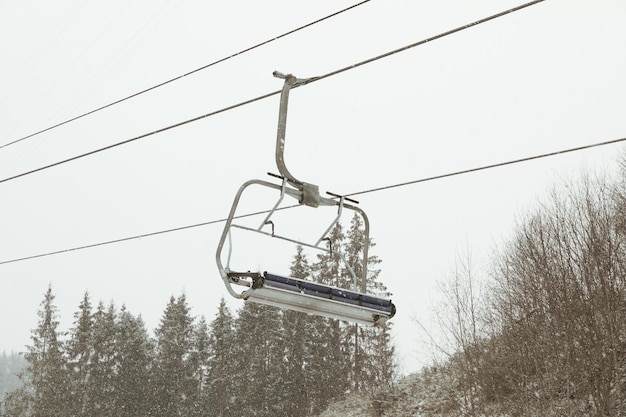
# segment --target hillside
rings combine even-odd
[[[331,405],[321,416],[425,417],[430,416],[545,416],[623,417],[626,412],[626,179],[586,175],[580,179],[554,188],[544,201],[518,222],[513,234],[494,255],[486,272],[476,269],[470,259],[461,260],[442,284],[442,300],[437,317],[441,334],[433,344],[443,358],[438,365],[402,379],[390,390],[375,392]]]

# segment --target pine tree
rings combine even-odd
[[[353,361],[352,370],[352,387],[357,390],[372,391],[379,387],[390,387],[393,381],[395,365],[394,352],[390,337],[391,329],[391,322],[386,322],[374,327],[365,327],[357,325],[352,325],[346,329],[347,336],[346,343],[348,347],[352,339],[351,356]],[[369,255],[369,250],[374,247],[373,241],[366,242],[364,235],[364,225],[361,217],[355,214],[351,221],[350,227],[347,233],[346,258],[360,281],[365,275],[365,282],[361,282],[358,291],[383,296],[389,296],[387,289],[378,279],[380,271],[377,267],[381,262],[378,257]],[[364,251],[366,243],[368,247],[367,272],[363,275],[363,263]]]
[[[236,323],[236,342],[234,352],[236,359],[235,372],[237,384],[235,388],[238,396],[236,403],[238,415],[273,416],[281,415],[280,409],[283,391],[278,377],[282,372],[284,343],[279,309],[255,303],[246,303],[239,313]]]
[[[193,321],[186,301],[186,297],[183,293],[177,300],[172,295],[156,332],[156,355],[152,373],[152,393],[153,397],[152,412],[153,417],[171,417],[188,415],[190,408],[190,399],[195,388],[193,375],[194,371],[189,360],[192,349],[193,335]]]
[[[74,326],[70,331],[70,338],[67,344],[68,362],[70,371],[70,381],[71,399],[68,405],[72,407],[71,416],[84,416],[91,415],[90,411],[87,409],[88,401],[86,396],[87,392],[87,387],[90,371],[90,367],[93,361],[93,350],[92,346],[93,330],[93,325],[92,308],[89,296],[86,291],[77,311],[74,315]]]
[[[377,328],[370,341],[369,348],[369,355],[373,360],[373,367],[372,384],[371,389],[387,389],[391,388],[396,377],[396,366],[395,349],[391,339],[391,331],[393,323],[386,322]]]
[[[316,349],[316,360],[312,362],[312,374],[321,375],[316,378],[329,381],[322,387],[317,387],[316,397],[325,398],[339,398],[347,391],[362,391],[371,392],[381,386],[390,387],[394,376],[394,351],[390,339],[390,323],[384,323],[374,328],[335,320],[324,320],[324,325],[313,325],[314,331],[320,339],[321,346],[312,345],[312,349]],[[367,255],[367,270],[364,274],[363,267],[364,249],[373,247],[372,241],[366,241],[364,235],[364,225],[361,217],[355,213],[348,230],[344,235],[341,223],[334,227],[329,236],[332,243],[332,253],[320,254],[312,269],[316,280],[329,284],[383,296],[389,295],[385,287],[378,280],[379,271],[376,266],[381,262],[376,256]],[[331,365],[334,371],[331,377],[324,373]]]
[[[334,319],[320,318],[310,318],[309,331],[313,338],[308,344],[309,365],[307,375],[310,379],[311,389],[310,394],[312,411],[320,411],[332,401],[342,397],[349,386],[349,377],[351,360],[346,351],[343,328],[346,324]],[[352,288],[352,279],[345,271],[345,266],[343,260],[345,235],[342,226],[339,222],[329,233],[332,253],[317,254],[317,261],[312,266],[312,274],[315,281],[344,288]]]
[[[57,329],[59,324],[57,308],[54,304],[55,297],[50,286],[46,292],[38,314],[39,319],[37,327],[32,331],[32,345],[28,347],[28,351],[25,356],[29,364],[30,379],[29,383],[32,394],[32,417],[43,417],[68,415],[70,411],[68,407],[69,392],[68,388],[69,382],[67,362],[63,355],[62,344],[59,338],[59,333]]]
[[[105,417],[111,417],[116,416],[117,412],[115,408],[116,395],[115,376],[117,369],[116,347],[117,331],[116,327],[117,313],[115,305],[111,302],[107,308],[101,300],[93,316],[92,363],[89,369],[89,376],[85,391],[86,403],[85,409],[87,414]]]
[[[21,387],[5,393],[2,404],[0,404],[0,416],[7,417],[32,417],[32,409],[33,397],[27,386],[23,386]]]
[[[205,392],[205,400],[207,415],[218,417],[236,416],[233,409],[236,392],[235,387],[235,360],[242,359],[235,356],[234,318],[224,299],[222,297],[215,319],[210,323],[209,340],[209,354]]]
[[[189,403],[190,403],[189,416],[202,416],[206,414],[206,402],[203,401],[203,394],[207,381],[208,364],[210,353],[210,342],[209,327],[203,315],[194,327],[192,340],[192,351],[190,355],[190,364],[193,374],[194,388]]]
[[[115,379],[115,405],[116,415],[120,417],[131,417],[148,415],[150,401],[148,384],[150,379],[150,367],[152,359],[152,346],[142,318],[134,316],[123,306],[120,312],[116,329],[116,342],[115,347],[117,372],[111,376]]]
[[[284,399],[283,410],[284,415],[289,416],[306,415],[309,410],[309,391],[311,387],[307,384],[308,380],[306,373],[307,359],[307,349],[309,334],[307,330],[307,321],[313,317],[304,313],[295,311],[284,311],[282,315],[282,325],[284,333],[284,373],[281,377],[282,389],[290,395]],[[290,276],[302,279],[308,278],[310,274],[310,266],[301,246],[298,246],[290,270]]]

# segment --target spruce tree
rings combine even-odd
[[[77,311],[74,315],[74,326],[70,331],[70,338],[67,344],[67,350],[70,373],[70,400],[68,405],[72,407],[71,416],[86,416],[91,415],[91,411],[87,408],[88,404],[87,395],[87,388],[90,372],[90,367],[93,362],[93,322],[91,301],[86,291]]]
[[[310,363],[308,375],[311,379],[312,388],[311,393],[313,410],[322,410],[332,401],[342,397],[349,386],[350,358],[345,345],[344,330],[345,323],[335,319],[315,318],[310,321],[309,327],[311,333],[314,337],[309,346]],[[344,288],[352,288],[352,279],[346,272],[343,260],[345,235],[342,226],[339,222],[328,234],[333,252],[317,254],[317,261],[312,266],[312,274],[315,281]]]
[[[386,322],[374,327],[368,327],[353,325],[346,328],[346,342],[350,347],[352,362],[352,387],[358,391],[363,390],[370,392],[381,386],[390,388],[394,375],[394,369],[395,365],[394,350],[390,340],[391,322]],[[369,250],[375,246],[371,240],[366,243],[364,233],[364,225],[361,217],[355,213],[347,233],[346,252],[345,256],[360,281],[365,275],[365,281],[359,283],[358,291],[385,297],[389,296],[387,289],[378,279],[380,272],[378,266],[381,262],[378,257],[369,255]],[[368,245],[367,272],[363,273],[363,260],[365,245]]]
[[[222,297],[215,319],[210,323],[209,340],[209,354],[205,392],[205,402],[208,415],[219,417],[237,416],[234,410],[236,392],[235,387],[235,361],[245,359],[235,356],[234,318],[224,299]]]
[[[112,301],[107,308],[101,300],[93,316],[92,363],[89,369],[89,377],[85,392],[86,401],[85,412],[104,417],[111,417],[116,416],[118,410],[115,410],[116,390],[114,375],[117,371],[116,352],[117,331],[116,327],[117,311]]]
[[[280,379],[282,380],[282,389],[289,395],[284,398],[283,413],[287,416],[306,415],[309,410],[309,393],[311,386],[306,382],[312,382],[307,377],[307,347],[310,334],[307,330],[307,323],[312,316],[301,312],[285,310],[282,315],[282,325],[284,333],[284,363],[283,368],[284,372]],[[310,274],[310,266],[301,246],[298,247],[290,268],[290,276],[306,280]]]
[[[235,368],[236,390],[238,397],[236,403],[238,415],[273,416],[281,415],[281,409],[283,391],[280,385],[280,376],[282,372],[283,360],[283,344],[282,329],[279,309],[251,302],[245,304],[239,313],[236,323],[236,341],[234,353],[237,360]]]
[[[192,374],[194,385],[189,402],[189,417],[206,415],[206,404],[203,400],[203,394],[207,381],[208,364],[210,353],[210,342],[209,327],[203,315],[194,327],[192,339],[192,350],[190,354],[190,366],[192,370]]]
[[[32,394],[32,417],[43,417],[67,415],[71,412],[68,407],[69,401],[69,380],[67,362],[63,354],[62,344],[59,339],[58,324],[58,310],[54,303],[55,298],[49,285],[38,312],[39,319],[37,326],[31,333],[32,346],[28,346],[28,351],[25,356],[29,364],[30,379],[29,383]]]
[[[131,417],[148,415],[149,409],[149,393],[150,368],[153,354],[152,345],[143,321],[140,316],[135,317],[122,306],[116,327],[116,338],[115,349],[117,358],[116,362],[117,372],[111,375],[114,379],[116,392],[115,399],[115,409],[117,417]]]
[[[177,300],[172,296],[164,312],[160,325],[156,330],[156,352],[155,361],[152,371],[152,392],[153,398],[151,410],[152,416],[159,417],[171,417],[188,415],[190,408],[190,399],[195,388],[193,376],[194,372],[190,360],[190,353],[193,348],[193,321],[186,301],[186,297],[183,293]]]
[[[32,393],[26,385],[10,391],[4,394],[2,404],[0,404],[0,416],[7,417],[32,417],[32,412],[33,398]]]
[[[393,379],[394,365],[394,351],[390,339],[391,323],[385,322],[374,328],[341,321],[325,319],[323,326],[313,325],[314,331],[320,339],[321,347],[317,346],[316,352],[323,352],[312,362],[313,374],[321,374],[320,378],[329,382],[322,387],[315,387],[317,395],[323,398],[338,398],[348,391],[372,391],[381,386],[389,387]],[[377,257],[368,254],[367,271],[363,272],[364,247],[373,248],[372,241],[365,241],[363,220],[355,213],[348,230],[344,233],[342,225],[338,223],[331,231],[329,237],[332,243],[332,252],[319,255],[312,269],[316,280],[332,285],[381,296],[389,296],[385,286],[378,281],[379,271],[377,267],[380,261]],[[332,377],[323,373],[332,366],[334,372]]]

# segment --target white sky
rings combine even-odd
[[[626,3],[620,0],[550,0],[433,42],[294,90],[290,96],[286,164],[296,177],[336,193],[352,193],[467,168],[623,137],[626,133],[624,98],[626,94]],[[0,145],[180,75],[356,3],[321,0],[299,7],[288,1],[129,1],[86,2],[81,0],[29,1],[0,1]],[[273,97],[86,158],[0,184],[0,261],[225,218],[240,183],[275,171],[274,150],[279,96]],[[271,76],[274,69],[304,78],[322,75],[521,4],[510,0],[372,1],[339,16],[118,105],[0,150],[0,179],[111,144],[280,89],[283,82]],[[394,333],[402,372],[414,371],[426,362],[424,340],[412,318],[429,322],[437,282],[453,268],[455,257],[470,248],[476,261],[486,261],[494,246],[510,236],[515,220],[532,208],[556,180],[575,176],[583,169],[613,171],[622,148],[617,145],[356,197],[370,218],[376,254],[383,260],[381,280],[391,290],[398,309]],[[0,266],[0,351],[23,351],[37,319],[36,311],[48,284],[52,284],[62,316],[62,329],[68,329],[83,293],[88,289],[94,302],[112,300],[144,318],[149,329],[155,328],[170,296],[186,292],[193,314],[213,319],[220,297],[228,297],[215,266],[215,250],[223,225],[219,224]],[[254,199],[246,207],[252,211],[269,209],[274,202]],[[228,299],[233,310],[241,306],[238,300]]]

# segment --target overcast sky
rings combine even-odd
[[[540,4],[291,91],[285,160],[291,172],[298,178],[337,193],[349,194],[473,167],[625,137],[626,57],[626,3],[620,0],[546,0]],[[303,5],[287,1],[118,0],[87,2],[81,0],[29,1],[0,1],[0,146],[203,66],[342,9],[358,2],[321,0]],[[275,170],[274,153],[279,97],[275,95],[132,143],[0,184],[0,262],[4,261],[226,218],[236,190],[245,181]],[[0,180],[279,90],[283,81],[271,77],[274,69],[305,78],[329,73],[521,4],[510,0],[458,0],[428,1],[372,0],[345,13],[124,102],[0,150]],[[455,259],[469,250],[478,266],[487,262],[492,250],[510,237],[516,220],[535,207],[552,185],[586,170],[614,173],[623,147],[614,145],[461,176],[356,196],[369,216],[375,245],[372,253],[382,259],[380,279],[391,291],[398,309],[393,333],[403,373],[414,371],[428,361],[424,338],[413,321],[415,317],[429,324],[439,281],[454,268]],[[83,293],[141,314],[150,330],[155,329],[170,296],[186,293],[193,314],[212,320],[221,297],[228,297],[215,265],[215,250],[223,224],[216,224],[51,256],[0,265],[0,351],[23,351],[37,320],[36,311],[49,283],[53,287],[64,330],[68,329]],[[243,210],[256,211],[271,208],[274,198],[249,200]],[[234,310],[242,306],[239,300],[227,299]],[[285,252],[287,263],[294,249]]]

